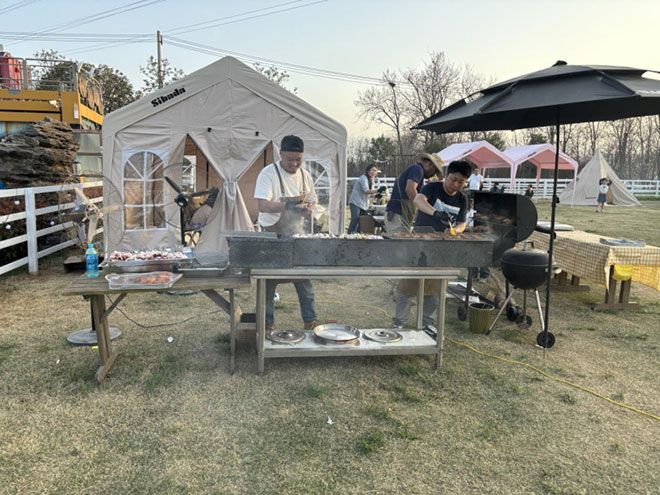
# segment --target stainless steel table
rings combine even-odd
[[[458,279],[459,271],[453,268],[416,268],[324,267],[307,267],[301,268],[273,269],[251,269],[250,276],[257,282],[257,301],[256,308],[258,371],[261,375],[264,371],[264,362],[266,358],[329,356],[399,355],[404,354],[432,354],[436,356],[435,369],[442,365],[442,355],[444,342],[445,298],[448,281]],[[344,279],[376,278],[383,279],[418,279],[416,330],[407,330],[399,331],[403,337],[402,342],[382,344],[361,339],[360,345],[338,345],[332,346],[317,344],[312,337],[312,332],[307,330],[304,342],[294,345],[278,345],[266,341],[265,334],[266,280],[277,280],[333,279]],[[441,280],[440,298],[437,311],[437,324],[438,334],[435,340],[422,331],[424,282],[427,278]]]

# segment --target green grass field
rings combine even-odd
[[[79,274],[63,274],[60,257],[46,260],[37,277],[21,273],[0,277],[3,306],[0,315],[0,493],[5,494],[232,494],[370,493],[380,494],[660,494],[660,421],[621,406],[625,404],[660,417],[660,365],[660,294],[634,283],[632,299],[641,303],[639,312],[592,312],[588,307],[603,297],[602,287],[583,293],[552,293],[551,325],[558,344],[545,354],[534,346],[538,321],[527,332],[503,321],[489,337],[470,333],[467,324],[456,319],[456,303],[449,303],[444,366],[435,374],[429,356],[267,360],[265,376],[257,376],[255,348],[249,340],[240,342],[235,376],[229,376],[228,318],[224,313],[212,313],[183,323],[187,318],[218,309],[204,296],[130,295],[119,306],[132,320],[147,326],[175,322],[170,327],[142,328],[115,311],[109,321],[125,333],[115,343],[121,353],[103,385],[93,380],[99,361],[98,350],[67,345],[68,333],[89,326],[89,305],[81,298],[65,298],[58,294]],[[393,304],[386,282],[366,281],[315,282],[320,319],[335,319],[361,327],[388,326]],[[639,208],[607,208],[602,216],[591,209],[559,205],[557,221],[601,234],[642,240],[660,246],[660,202],[648,201]],[[277,311],[278,326],[298,325],[299,317],[293,285],[283,285]],[[242,290],[237,297],[245,310],[254,307],[254,291]],[[537,202],[540,218],[549,218],[549,202]],[[614,404],[569,384],[591,389],[621,405]],[[516,362],[529,364],[565,382],[556,381]]]

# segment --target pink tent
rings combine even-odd
[[[518,166],[527,160],[537,167],[536,180],[536,187],[539,187],[541,172],[544,169],[554,169],[555,163],[555,146],[548,143],[542,144],[510,147],[503,153],[513,161],[510,188],[513,193],[515,190],[515,183]],[[564,153],[560,151],[558,168],[562,170],[573,170],[574,180],[577,176],[578,170],[578,163]]]
[[[482,170],[489,168],[509,168],[513,169],[513,161],[501,151],[486,141],[475,141],[477,142],[459,143],[453,144],[437,153],[444,161],[444,166],[448,166],[453,161],[465,159],[469,160]]]

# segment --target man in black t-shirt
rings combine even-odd
[[[447,174],[443,182],[435,182],[426,184],[420,193],[415,197],[414,204],[418,209],[418,215],[414,227],[430,226],[437,232],[450,232],[450,225],[454,225],[455,233],[460,233],[464,231],[467,225],[466,220],[468,209],[468,198],[462,191],[468,176],[463,175],[470,172],[470,164],[464,161],[451,162],[447,169]]]
[[[468,198],[462,191],[471,171],[471,165],[464,161],[457,161],[449,164],[446,177],[442,182],[428,183],[416,197],[413,202],[418,209],[417,219],[414,227],[431,227],[437,232],[445,232],[455,234],[463,232],[467,225],[466,220],[468,209]],[[413,297],[417,292],[417,280],[402,280],[396,292],[396,311],[392,321],[395,328],[402,328],[408,318]],[[435,312],[438,304],[439,282],[430,280],[425,283],[425,291],[423,311],[423,322],[426,327],[435,325]]]

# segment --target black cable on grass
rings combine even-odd
[[[165,327],[181,324],[194,319],[204,316],[221,312],[224,312],[224,310],[220,310],[212,311],[200,314],[177,322],[160,324],[154,325],[144,325],[135,321],[128,316],[118,307],[114,308],[128,320],[136,325],[141,328],[146,329],[154,328]],[[110,301],[111,305],[115,303],[110,296],[106,296]]]

